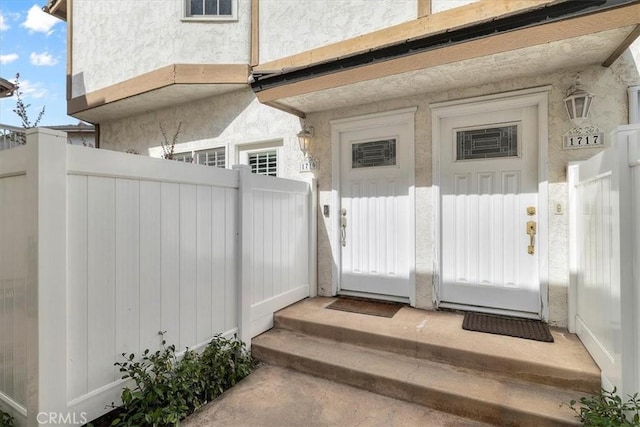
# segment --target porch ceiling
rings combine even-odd
[[[73,116],[91,123],[97,123],[140,114],[144,112],[161,108],[166,108],[192,101],[218,95],[247,87],[247,84],[174,84],[112,102],[82,111],[72,113]]]
[[[307,113],[368,103],[423,93],[431,93],[472,86],[477,86],[503,80],[543,74],[560,70],[604,63],[625,41],[636,29],[636,24],[610,30],[499,53],[424,68],[377,78],[363,79],[354,83],[336,84],[332,87],[313,89],[313,80],[307,81],[309,87],[292,96],[270,97],[261,101],[283,109],[296,110],[302,113]],[[339,81],[341,72],[332,74],[334,81]]]

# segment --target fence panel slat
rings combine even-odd
[[[153,351],[158,349],[161,340],[158,334],[162,329],[161,316],[161,275],[162,271],[161,242],[161,232],[162,228],[161,219],[161,183],[149,181],[140,181],[140,311],[140,351],[147,349]]]
[[[94,177],[89,177],[88,202],[88,306],[87,320],[88,326],[88,382],[89,390],[94,390],[114,381],[115,377],[113,364],[116,360],[115,341],[115,318],[116,314],[115,289],[115,184],[114,178]]]
[[[88,392],[88,281],[88,176],[70,176],[67,178],[68,184],[68,216],[67,220],[69,233],[68,242],[68,296],[69,306],[74,308],[67,313],[69,348],[68,361],[69,383],[67,400],[70,401],[84,395]]]
[[[212,230],[214,225],[212,213],[212,189],[207,186],[198,186],[196,198],[197,199],[196,230],[196,280],[197,284],[196,295],[197,320],[196,323],[196,339],[199,344],[212,336],[212,282],[213,278],[212,273]]]
[[[117,179],[115,194],[115,266],[116,348],[116,360],[121,360],[122,353],[131,354],[129,353],[139,354],[140,328],[140,303],[139,299],[140,257],[140,212],[139,181],[128,179]],[[116,379],[120,376],[118,369],[114,366]]]
[[[161,261],[160,265],[161,271],[161,330],[167,343],[178,345],[180,341],[180,316],[178,303],[180,296],[179,284],[180,280],[180,238],[179,234],[180,228],[180,185],[172,183],[162,183],[161,190]]]

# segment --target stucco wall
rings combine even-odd
[[[301,123],[299,118],[276,109],[260,104],[251,90],[248,88],[178,106],[149,112],[141,115],[114,121],[101,123],[101,148],[119,151],[132,150],[140,154],[162,157],[161,144],[164,140],[160,128],[161,123],[170,141],[181,122],[181,129],[175,149],[176,153],[208,148],[226,144],[231,165],[235,164],[235,149],[240,145],[268,142],[282,142],[282,177],[300,178],[298,167],[303,158],[298,146],[297,134],[301,129]]]
[[[599,149],[562,150],[562,137],[572,126],[566,115],[562,101],[570,87],[575,84],[578,74],[582,84],[597,96],[590,117],[590,122],[609,132],[619,125],[627,123],[628,117],[627,86],[640,84],[639,74],[631,54],[628,50],[610,69],[594,66],[582,69],[521,78],[473,87],[467,87],[445,92],[420,95],[353,107],[310,114],[307,120],[315,127],[316,137],[313,148],[313,155],[321,160],[321,169],[319,175],[319,206],[326,204],[331,205],[331,137],[330,120],[416,106],[415,140],[416,184],[415,192],[416,206],[416,278],[417,282],[416,303],[419,308],[432,309],[433,269],[433,239],[434,231],[432,193],[432,148],[430,103],[466,98],[547,85],[552,87],[549,97],[549,156],[548,163],[549,197],[549,273],[550,324],[567,326],[567,300],[569,281],[568,258],[568,230],[566,168],[568,162],[589,158]],[[332,257],[329,238],[332,234],[332,220],[319,216],[319,295],[329,295],[332,287]],[[557,204],[561,204],[562,214],[553,213]],[[331,211],[336,213],[336,207],[332,206]]]
[[[262,63],[346,39],[411,20],[417,18],[417,0],[317,0],[311,1],[289,0],[260,0],[260,62]]]
[[[307,121],[316,129],[311,154],[320,160],[319,181],[318,245],[319,255],[319,294],[329,296],[332,286],[332,257],[329,240],[332,221],[322,216],[322,205],[330,205],[332,214],[338,211],[331,201],[331,135],[329,120],[417,106],[415,129],[416,239],[417,307],[432,309],[433,235],[431,114],[429,108],[430,103],[466,98],[549,85],[549,151],[548,168],[549,190],[549,266],[550,322],[555,325],[567,326],[567,292],[569,284],[568,257],[568,230],[566,168],[568,162],[592,157],[599,149],[562,150],[562,135],[572,127],[561,101],[579,76],[581,83],[596,96],[589,121],[607,132],[628,121],[627,86],[640,85],[640,79],[634,57],[638,57],[638,42],[609,69],[598,66],[502,81],[474,87],[464,87],[444,92],[423,94],[364,105],[309,114]],[[282,176],[297,178],[302,176],[297,170],[302,157],[297,145],[296,135],[300,128],[300,119],[283,112],[259,104],[249,88],[236,92],[113,122],[101,123],[101,147],[119,150],[135,149],[142,154],[160,155],[161,134],[159,128],[161,121],[170,136],[179,122],[183,123],[176,151],[196,150],[221,143],[230,144],[231,152],[236,144],[277,140],[283,140],[283,161],[287,164]],[[554,213],[557,203],[562,207],[562,214]]]
[[[442,12],[442,11],[450,9],[468,4],[479,1],[480,0],[431,0],[431,12],[434,13]]]
[[[74,0],[72,20],[73,30],[72,93],[74,97],[117,83],[174,63],[248,63],[250,52],[250,0],[238,0],[238,20],[234,22],[203,22],[183,21],[185,0],[155,0],[151,2],[135,0]]]

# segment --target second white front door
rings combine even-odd
[[[340,212],[340,234],[341,266],[339,291],[390,297],[409,298],[412,286],[413,252],[414,239],[412,221],[413,200],[411,196],[413,167],[413,112],[409,120],[393,123],[383,120],[379,124],[339,133],[340,155]]]
[[[505,311],[526,317],[535,317],[541,313],[541,295],[538,274],[537,222],[538,214],[538,120],[536,107],[532,106],[442,118],[440,124],[441,266],[440,301],[482,311]]]

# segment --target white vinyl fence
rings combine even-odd
[[[602,386],[610,391],[615,386],[622,397],[640,391],[640,273],[640,125],[618,127],[611,135],[611,146],[588,160],[574,163],[569,166],[571,246],[570,261],[571,265],[570,330],[576,332],[602,371]]]
[[[25,129],[19,127],[8,125],[0,124],[0,150],[4,150],[14,148],[20,146],[24,142],[25,138]]]
[[[108,411],[107,405],[118,401],[123,384],[114,362],[122,360],[121,354],[158,349],[162,338],[182,349],[203,347],[215,334],[234,335],[249,344],[252,337],[272,327],[273,312],[310,295],[315,286],[313,195],[309,183],[255,175],[245,167],[227,170],[69,145],[64,133],[43,129],[27,131],[27,145],[0,152],[0,407],[13,413],[20,426],[54,423],[66,425],[81,424]]]

